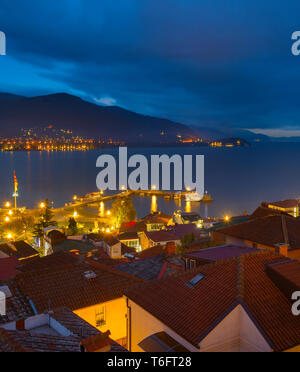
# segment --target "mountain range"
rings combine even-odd
[[[256,135],[247,130],[222,129],[203,127],[191,127],[165,119],[138,114],[116,106],[108,107],[101,106],[84,100],[76,96],[63,93],[32,97],[27,97],[5,93],[0,93],[0,130],[1,136],[15,136],[20,134],[22,129],[39,128],[51,126],[61,129],[70,130],[77,135],[92,138],[110,139],[130,143],[168,143],[175,142],[179,133],[183,137],[199,136],[209,140],[216,140],[228,137],[239,137],[251,141],[258,138],[262,141],[268,141],[268,136]]]

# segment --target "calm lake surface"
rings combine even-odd
[[[136,149],[128,149],[129,156],[137,153],[147,155],[154,154],[180,154],[205,155],[205,187],[215,200],[208,208],[208,216],[222,217],[226,214],[237,215],[246,211],[251,212],[263,201],[273,201],[292,198],[300,198],[300,144],[281,143],[277,144],[254,144],[249,148],[226,148],[214,149],[203,147],[192,148]],[[114,154],[117,158],[118,149],[110,149],[85,152],[66,152],[48,153],[30,152],[0,153],[0,166],[2,179],[0,185],[0,203],[10,199],[13,191],[13,173],[15,169],[19,183],[19,205],[25,206],[29,208],[36,207],[40,201],[46,198],[54,202],[54,207],[59,207],[72,200],[73,195],[84,195],[90,192],[96,191],[96,177],[99,171],[96,167],[96,160],[98,156],[104,153]],[[170,214],[176,209],[185,209],[185,201],[180,205],[173,200],[169,201],[157,198],[158,209]],[[134,197],[134,202],[140,217],[150,212],[151,205],[151,198]],[[190,209],[198,211],[204,216],[204,206],[197,203],[192,205]]]

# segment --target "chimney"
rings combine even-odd
[[[166,248],[168,255],[174,255],[176,253],[176,249],[175,244],[174,242],[168,242],[166,246]]]
[[[282,244],[277,244],[275,250],[276,250],[276,254],[282,255],[283,256],[288,257],[289,244],[281,243]]]
[[[111,345],[112,341],[109,337],[111,333],[110,334],[110,330],[105,333],[100,333],[87,339],[81,341],[80,345],[81,351],[82,352],[110,352],[111,350]]]
[[[20,319],[22,320],[17,320],[16,323],[16,330],[22,332],[24,332],[26,330],[25,325],[25,319]]]

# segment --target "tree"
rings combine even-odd
[[[38,223],[34,226],[34,230],[33,232],[34,236],[38,237],[40,238],[41,246],[41,251],[43,252],[44,241],[43,238],[44,234],[44,230],[48,227],[57,225],[57,222],[53,220],[53,214],[50,208],[50,204],[48,199],[46,199],[44,203],[45,205],[39,218]]]
[[[78,231],[78,228],[76,220],[72,217],[69,219],[69,223],[67,232],[69,236],[73,236],[77,235]]]
[[[176,249],[176,253],[179,254],[183,254],[187,251],[187,247],[194,242],[195,242],[196,238],[194,233],[190,233],[192,234],[187,234],[182,237],[181,244],[177,245]]]
[[[120,225],[123,223],[134,221],[136,220],[137,213],[132,201],[132,197],[121,197],[116,199],[112,206],[112,218],[115,224]]]

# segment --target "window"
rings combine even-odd
[[[96,309],[95,312],[95,319],[96,327],[101,327],[105,325],[106,325],[106,310],[105,306],[103,306],[101,307]]]
[[[192,289],[194,289],[197,284],[206,277],[204,276],[206,275],[204,275],[200,273],[198,274],[189,281],[190,282],[185,283],[186,286]]]

